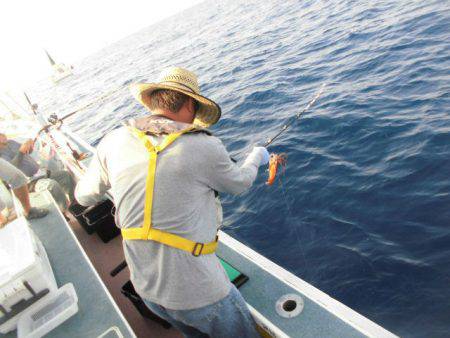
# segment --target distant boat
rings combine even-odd
[[[72,66],[68,66],[62,63],[56,63],[49,53],[45,50],[45,52],[53,69],[54,72],[51,77],[54,83],[55,82],[56,83],[69,76],[73,74],[72,71],[73,67]]]

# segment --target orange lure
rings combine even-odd
[[[267,185],[271,185],[274,183],[276,176],[278,168],[278,165],[282,167],[284,172],[284,170],[287,162],[287,157],[285,153],[280,154],[276,154],[272,153],[270,156],[269,165],[269,175],[268,179],[266,183]]]

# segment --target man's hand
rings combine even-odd
[[[19,151],[23,154],[29,154],[33,152],[34,146],[34,141],[31,139],[29,139],[20,146]]]
[[[265,165],[269,162],[270,156],[270,155],[266,148],[264,147],[259,146],[255,146],[252,151],[249,155],[248,157],[251,158],[256,158],[258,159],[256,163],[258,163],[259,166],[264,165]]]

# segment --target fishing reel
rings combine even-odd
[[[59,121],[60,123],[60,120],[56,114],[51,114],[48,118],[48,122],[53,125],[56,125]]]
[[[48,132],[51,127],[58,129],[61,127],[63,121],[61,119],[60,120],[56,114],[52,114],[48,117],[47,121],[50,123],[41,128],[38,132],[35,139],[37,139],[42,132]]]

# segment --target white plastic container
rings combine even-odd
[[[18,324],[18,338],[40,338],[58,326],[78,312],[78,299],[72,283],[66,284],[56,291],[48,295],[39,302],[39,307],[25,311],[20,317]]]
[[[30,308],[36,307],[41,299],[48,293],[56,291],[57,287],[53,272],[44,248],[39,240],[30,229],[25,218],[20,217],[9,224],[0,230],[0,333],[4,334],[16,328],[18,319],[23,311]]]
[[[115,327],[111,327],[106,331],[96,338],[124,338],[124,337],[120,330],[117,326],[113,326]]]

